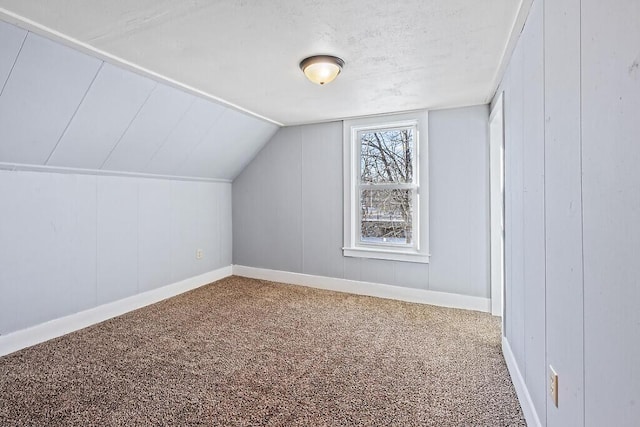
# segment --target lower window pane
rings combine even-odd
[[[400,189],[386,189],[384,190],[361,190],[360,199],[360,211],[361,225],[360,242],[365,243],[382,244],[413,245],[412,232],[412,209],[413,205],[412,190]]]

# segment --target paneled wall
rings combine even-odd
[[[636,0],[620,0],[613,2],[581,0],[581,103],[583,236],[584,276],[584,383],[585,425],[590,426],[610,425],[625,426],[637,425],[640,419],[640,267],[638,260],[640,251],[640,57],[640,3]]]
[[[277,125],[179,90],[165,84],[117,67],[53,41],[4,22],[0,20],[0,167],[7,169],[15,164],[178,176],[210,178],[231,180],[236,176],[278,129]]]
[[[0,335],[156,288],[231,264],[231,181],[279,128],[274,124],[110,64],[0,20]],[[196,249],[203,249],[203,260],[196,260]],[[150,179],[154,175],[169,179]]]
[[[86,309],[169,284],[231,264],[231,184],[34,172],[18,172],[0,171],[0,296],[0,334],[5,334]],[[196,259],[196,249],[203,249],[203,259]]]
[[[426,264],[343,257],[343,195],[342,122],[282,128],[233,183],[234,244],[233,253],[234,264],[438,291],[489,298],[488,179],[488,110],[486,106],[429,112],[429,202],[431,263]]]
[[[543,25],[543,8],[540,2],[534,1],[529,16],[503,80],[501,89],[504,93],[505,141],[505,264],[507,286],[505,292],[505,334],[515,358],[519,361],[521,372],[529,387],[529,392],[536,411],[541,414],[545,412],[547,395],[545,351],[546,347],[545,316],[545,256],[546,252],[545,231],[545,171]],[[564,262],[563,258],[559,258],[558,263]]]
[[[640,146],[636,137],[640,134],[640,75],[639,69],[640,5],[634,0],[604,3],[593,0],[535,0],[526,24],[501,85],[505,101],[506,207],[506,339],[523,379],[525,394],[520,396],[525,405],[530,399],[535,414],[528,422],[551,426],[635,426],[640,418],[640,377],[637,370],[640,357],[640,269],[635,258],[640,251],[640,229],[636,225],[640,212]],[[559,404],[556,408],[549,395],[548,366],[552,365],[559,375]]]

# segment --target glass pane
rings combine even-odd
[[[413,203],[412,190],[387,189],[385,190],[361,190],[360,204],[361,216],[361,234],[360,241],[364,243],[397,244],[412,245],[412,209]]]
[[[366,184],[385,183],[413,183],[413,176],[414,128],[410,128],[364,131],[359,134],[361,146],[361,182]]]

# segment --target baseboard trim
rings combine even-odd
[[[464,309],[486,312],[490,312],[490,299],[443,292],[408,288],[390,285],[343,279],[274,270],[237,265],[233,265],[233,274],[245,277],[311,287],[322,289],[403,301]]]
[[[534,406],[532,399],[520,370],[519,369],[514,355],[511,349],[508,341],[506,337],[502,337],[502,344],[503,354],[520,404],[526,421],[528,426],[533,427],[543,427]]]
[[[228,266],[186,279],[163,287],[138,294],[116,301],[66,316],[48,321],[28,328],[0,336],[0,357],[30,346],[61,336],[143,307],[180,294],[232,275],[232,266]]]

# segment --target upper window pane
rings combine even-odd
[[[360,156],[360,166],[361,184],[413,183],[414,131],[413,127],[406,128],[371,130],[361,131],[359,135],[361,151]]]

